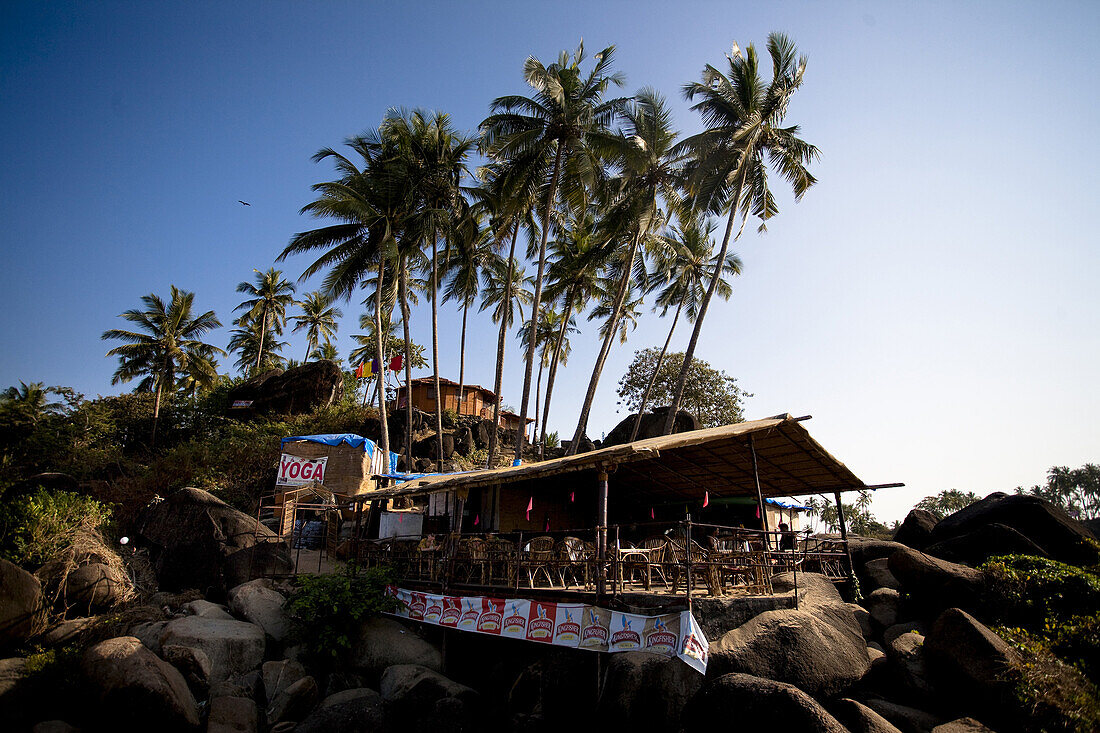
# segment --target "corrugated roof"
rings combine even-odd
[[[750,439],[755,445],[762,494],[766,497],[796,496],[866,488],[866,484],[814,440],[798,420],[786,415],[770,418],[652,438],[572,456],[518,466],[425,477],[394,488],[372,492],[361,497],[369,499],[496,485],[506,488],[523,483],[553,481],[568,473],[608,471],[611,494],[626,491],[633,497],[664,500],[701,498],[705,490],[712,496],[756,496]]]

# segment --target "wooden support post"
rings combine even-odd
[[[769,524],[759,476],[758,465],[754,437],[750,435],[749,440],[754,480],[758,499],[758,508],[764,533],[763,545],[764,549],[764,566],[763,579],[768,593],[772,593],[771,574]]]
[[[834,495],[838,513],[838,521],[842,540],[848,562],[849,578],[853,592],[853,602],[859,602],[862,598],[855,572],[849,545],[846,524],[846,520],[842,503],[841,493],[837,490]]]
[[[353,565],[357,571],[360,561],[360,541],[362,521],[362,513],[363,501],[355,501],[355,525],[352,545],[354,554],[354,558]]]
[[[604,470],[600,470],[598,477],[597,535],[597,569],[596,584],[598,597],[603,597],[606,592],[608,506],[608,473]]]

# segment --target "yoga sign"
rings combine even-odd
[[[323,484],[327,457],[317,458],[305,458],[284,453],[281,454],[276,484],[280,486],[294,486],[311,484],[315,482]]]

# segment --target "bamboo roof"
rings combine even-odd
[[[702,498],[705,490],[712,496],[757,496],[751,447],[755,447],[762,496],[767,497],[796,496],[871,488],[813,439],[798,419],[785,414],[776,417],[646,439],[571,456],[518,466],[429,476],[407,482],[398,487],[373,491],[356,498],[366,500],[493,486],[506,489],[533,482],[541,484],[594,480],[594,478],[566,477],[567,473],[608,471],[610,492],[658,501]]]

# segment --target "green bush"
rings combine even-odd
[[[442,426],[448,429],[452,429],[456,427],[458,419],[458,413],[452,409],[446,409],[442,411],[441,418]]]
[[[326,668],[345,666],[353,646],[358,626],[364,619],[397,608],[397,600],[386,591],[393,579],[388,568],[378,567],[362,571],[352,568],[346,573],[323,575],[301,575],[295,580],[299,587],[288,602],[287,607],[294,625],[294,639],[305,647],[309,661]]]
[[[110,520],[111,511],[108,506],[87,496],[65,491],[48,491],[39,487],[35,492],[14,497],[0,506],[0,556],[16,564],[30,568],[37,568],[73,546],[81,536],[93,535]]]
[[[1023,629],[1042,642],[1063,660],[1076,666],[1095,680],[1100,679],[1100,576],[1090,570],[1043,558],[1020,555],[994,557],[981,567],[990,579],[990,614],[1006,627]]]

